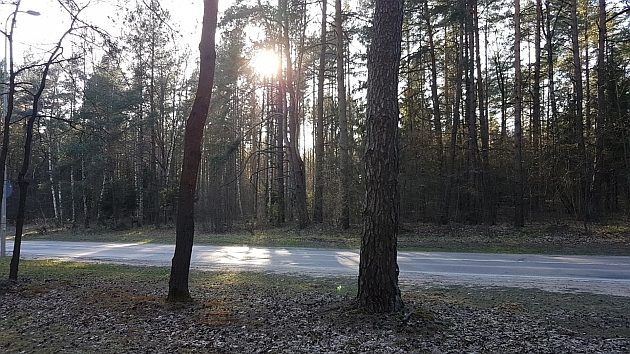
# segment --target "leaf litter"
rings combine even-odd
[[[365,313],[356,307],[353,298],[356,287],[352,278],[315,278],[273,275],[260,273],[194,272],[191,291],[196,301],[186,304],[166,303],[166,279],[143,279],[143,267],[134,272],[129,270],[124,277],[103,277],[95,273],[67,279],[36,274],[16,284],[6,282],[0,283],[0,352],[59,352],[75,353],[94,352],[109,353],[132,352],[171,353],[175,352],[260,353],[432,353],[487,352],[585,353],[590,352],[623,353],[630,351],[630,298],[587,294],[560,294],[528,289],[494,288],[402,286],[406,310],[401,314],[377,315]]]

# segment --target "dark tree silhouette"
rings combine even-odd
[[[169,301],[190,301],[190,297],[188,283],[194,233],[194,205],[197,181],[201,158],[201,148],[205,123],[208,114],[214,78],[214,72],[216,59],[215,38],[217,23],[218,0],[204,0],[204,10],[201,40],[199,47],[200,53],[200,65],[199,80],[194,101],[190,115],[186,123],[184,139],[184,154],[181,173],[177,206],[176,235],[176,246],[171,269],[168,298]]]
[[[33,136],[34,126],[39,116],[39,112],[41,104],[40,100],[46,86],[49,72],[52,66],[61,62],[61,57],[63,53],[63,45],[64,39],[77,29],[76,25],[80,22],[78,16],[85,7],[79,8],[74,14],[71,7],[62,6],[71,15],[71,22],[69,27],[62,35],[52,50],[46,62],[39,65],[35,65],[24,67],[19,71],[25,71],[30,69],[41,68],[41,73],[40,78],[33,95],[31,111],[27,118],[25,130],[23,157],[17,181],[19,189],[19,197],[16,218],[16,228],[12,256],[10,265],[9,280],[17,281],[18,276],[22,237],[25,221],[26,205],[27,193],[30,182],[28,178],[31,163],[33,144]],[[15,84],[15,78],[19,72],[13,73],[12,71],[11,84]],[[6,119],[10,119],[11,112],[8,111]],[[14,89],[9,94],[15,93]],[[16,14],[19,8],[16,6]],[[15,13],[12,20],[15,21]],[[13,97],[9,99],[13,102]],[[7,140],[5,145],[9,145]],[[16,24],[13,22],[12,27]]]

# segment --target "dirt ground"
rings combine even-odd
[[[318,278],[283,276],[259,273],[209,272],[194,272],[191,280],[194,303],[176,306],[165,302],[168,269],[36,261],[22,261],[21,282],[13,285],[4,281],[0,285],[0,352],[89,352],[118,353],[122,352],[311,353],[392,353],[415,352],[419,353],[500,352],[572,353],[589,352],[624,353],[630,351],[630,298],[587,294],[568,294],[500,287],[420,286],[402,285],[402,292],[406,307],[404,314],[372,316],[357,309],[353,300],[357,285],[353,278]],[[8,260],[1,260],[0,265],[3,272],[7,269]]]

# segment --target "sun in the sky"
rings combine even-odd
[[[280,64],[280,58],[278,54],[271,49],[258,49],[250,61],[250,65],[255,72],[262,78],[270,78],[277,74]]]

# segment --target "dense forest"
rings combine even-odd
[[[406,0],[404,10],[398,95],[400,104],[400,220],[410,222],[514,223],[517,227],[533,219],[564,218],[589,222],[630,216],[630,10],[628,1],[490,0]],[[237,1],[221,14],[217,34],[217,57],[212,99],[204,136],[195,215],[201,228],[221,233],[243,224],[259,227],[294,224],[302,228],[314,223],[336,224],[345,229],[360,222],[365,196],[366,66],[372,4],[367,1]],[[80,19],[81,6],[65,1],[72,23],[48,62],[14,62],[12,51],[3,81],[10,92],[4,103],[3,148],[7,177],[14,190],[8,197],[7,217],[14,224],[20,201],[19,182],[29,180],[31,189],[26,197],[26,222],[49,226],[122,228],[147,225],[173,225],[183,148],[183,136],[199,75],[195,48],[186,48],[176,25],[158,0],[121,2],[123,26],[116,30],[98,28]],[[32,160],[25,166],[23,145],[32,138]]]

